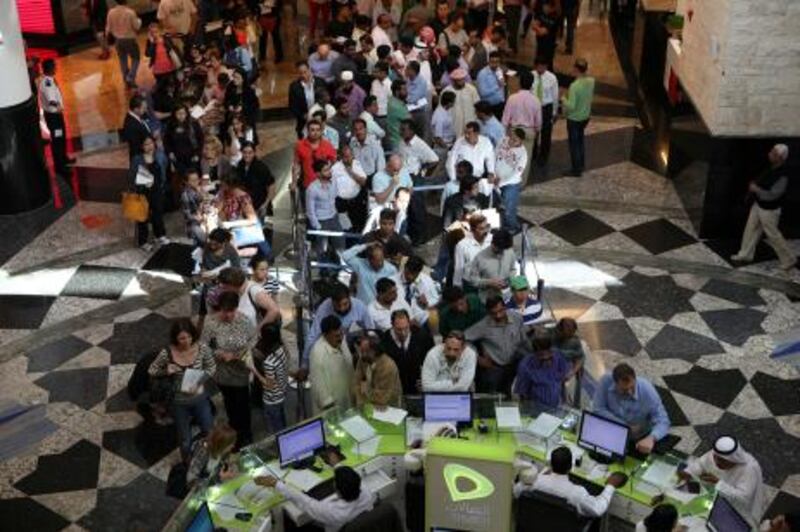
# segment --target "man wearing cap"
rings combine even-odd
[[[368,403],[380,410],[388,406],[400,407],[403,392],[397,364],[380,347],[380,338],[375,331],[363,331],[356,340],[355,349],[359,356],[356,365],[353,386],[353,393],[357,407],[362,407]]]
[[[453,92],[456,97],[455,103],[450,111],[453,121],[453,127],[456,132],[463,132],[467,123],[472,122],[476,120],[474,106],[480,99],[477,91],[473,85],[466,83],[467,71],[461,68],[457,68],[450,73],[451,85],[444,89],[443,93],[448,92]]]
[[[541,318],[543,311],[542,304],[530,291],[527,277],[523,275],[519,275],[511,278],[509,284],[511,291],[511,295],[506,302],[506,307],[509,311],[517,314],[522,317],[524,325],[529,328],[536,324]]]
[[[655,388],[649,380],[637,376],[633,368],[625,363],[619,363],[612,372],[604,375],[598,383],[593,403],[595,412],[628,425],[630,429],[630,436],[640,454],[650,454],[657,442],[666,436],[670,428],[670,421],[662,401]]]
[[[740,249],[730,260],[741,262],[752,262],[755,250],[762,233],[766,233],[767,241],[773,248],[778,256],[781,269],[790,270],[797,264],[797,258],[791,250],[778,228],[783,198],[785,197],[788,185],[788,174],[785,164],[788,158],[789,150],[785,144],[777,144],[771,150],[768,155],[770,167],[752,182],[748,186],[748,199],[752,198],[753,202],[744,232]]]
[[[354,76],[352,71],[346,70],[340,74],[341,84],[336,94],[337,97],[344,97],[348,104],[349,116],[350,120],[354,120],[359,117],[363,110],[363,105],[366,94],[362,88],[353,82]]]
[[[712,449],[690,463],[688,467],[678,474],[684,480],[695,478],[707,483],[715,485],[715,489],[728,500],[747,517],[755,522],[759,522],[764,510],[765,502],[761,467],[753,456],[744,450],[736,438],[729,436],[720,436],[715,442]]]

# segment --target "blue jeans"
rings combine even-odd
[[[451,261],[450,252],[443,236],[441,243],[436,263],[433,269],[433,276],[434,280],[444,283],[448,272],[450,261]]]
[[[285,428],[287,423],[285,414],[284,403],[274,404],[269,404],[263,403],[263,415],[266,428],[269,434],[274,434],[281,431]]]
[[[213,425],[213,417],[209,397],[204,393],[188,402],[173,403],[173,415],[175,422],[182,456],[188,456],[191,451],[192,434],[191,427],[192,418],[195,419],[200,427],[202,435],[208,434]]]
[[[120,63],[123,79],[127,83],[131,83],[135,82],[137,72],[140,60],[140,50],[136,39],[117,39],[116,44],[116,49]],[[133,61],[129,67],[129,59]]]
[[[505,186],[501,188],[501,195],[504,208],[503,215],[503,224],[505,228],[512,232],[520,231],[520,227],[517,216],[517,212],[522,185],[519,183]]]
[[[585,149],[584,132],[589,120],[577,121],[567,120],[568,141],[572,167],[571,170],[574,173],[582,173],[585,168]]]

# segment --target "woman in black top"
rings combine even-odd
[[[247,76],[242,69],[238,68],[233,72],[231,80],[226,89],[224,104],[229,117],[235,114],[241,114],[248,125],[255,127],[258,118],[259,108],[259,101],[252,87],[246,83]]]
[[[149,230],[149,224],[153,225],[153,231],[160,244],[165,244],[169,242],[165,235],[166,231],[163,219],[163,214],[166,185],[166,170],[164,159],[157,153],[155,140],[151,137],[146,137],[142,145],[142,154],[134,156],[131,161],[129,172],[129,182],[136,192],[146,196],[149,204],[149,219],[143,222],[137,222],[136,228],[137,240],[138,245],[148,251],[153,248],[148,242]]]
[[[180,176],[184,176],[189,168],[199,168],[200,154],[203,144],[204,136],[200,124],[190,116],[188,108],[184,105],[179,105],[174,109],[172,118],[168,123],[164,138],[165,147],[170,161],[176,171]]]

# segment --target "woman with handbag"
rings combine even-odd
[[[171,164],[177,174],[183,178],[190,168],[199,170],[200,162],[200,155],[204,140],[204,134],[198,121],[191,117],[188,108],[182,104],[174,109],[171,119],[168,123],[164,137],[165,148]]]
[[[234,235],[234,244],[237,248],[250,247],[256,247],[260,254],[267,257],[271,257],[271,247],[264,237],[261,223],[253,206],[251,197],[243,188],[242,184],[233,176],[229,176],[222,180],[220,190],[216,199],[220,225],[231,229]]]
[[[136,222],[136,233],[137,245],[146,251],[152,251],[153,245],[148,242],[149,232],[149,224],[153,225],[153,232],[159,244],[164,245],[169,243],[164,224],[163,215],[166,184],[166,165],[161,161],[156,149],[156,141],[151,137],[147,137],[143,142],[142,147],[143,153],[133,157],[129,171],[130,183],[136,194],[145,198],[150,210],[145,220]]]
[[[163,379],[162,384],[166,382],[167,395],[165,399],[171,403],[177,431],[182,459],[186,462],[190,459],[192,437],[191,422],[193,418],[200,426],[201,434],[206,435],[211,431],[213,420],[209,395],[205,389],[204,381],[214,376],[216,371],[216,362],[212,350],[206,345],[198,342],[199,334],[193,323],[187,317],[174,321],[170,331],[170,345],[161,351],[151,365],[148,372],[151,377]]]
[[[182,63],[179,52],[173,44],[171,38],[163,34],[157,22],[149,25],[148,39],[145,49],[145,56],[149,58],[149,65],[158,85],[162,84],[165,79],[169,77],[178,69],[182,67]]]

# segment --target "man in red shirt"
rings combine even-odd
[[[313,167],[315,161],[320,160],[335,161],[337,157],[336,151],[330,142],[322,137],[322,124],[316,120],[310,120],[307,125],[308,133],[307,137],[302,139],[298,140],[295,149],[295,163],[292,175],[291,190],[295,190],[299,177],[299,173],[302,172],[302,189],[305,190],[317,177]]]

